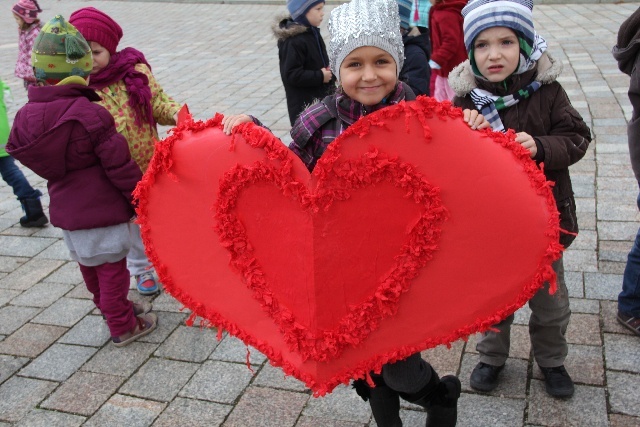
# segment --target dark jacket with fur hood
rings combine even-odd
[[[328,83],[323,83],[324,76],[321,69],[330,66],[325,44],[318,30],[295,22],[288,16],[284,15],[277,18],[272,27],[273,32],[276,38],[279,52],[280,73],[285,90],[290,121],[292,126],[297,117],[305,108],[316,100],[321,99],[334,92],[335,86],[335,77]]]
[[[631,162],[635,175],[640,184],[640,7],[622,24],[619,30],[617,44],[613,49],[613,56],[618,62],[618,66],[620,70],[631,77],[628,95],[633,108],[632,117],[628,124],[628,140]]]
[[[457,95],[453,101],[455,105],[463,108],[476,109],[469,94],[476,86],[499,96],[507,95],[525,87],[534,79],[542,83],[541,87],[528,98],[511,107],[499,111],[500,117],[505,127],[530,134],[535,139],[538,150],[535,160],[544,163],[544,172],[548,180],[555,182],[553,192],[560,215],[561,228],[574,233],[578,231],[575,203],[569,171],[569,166],[580,160],[585,154],[591,139],[590,130],[580,115],[572,106],[565,91],[556,80],[562,70],[562,65],[545,52],[533,70],[509,77],[506,88],[502,83],[492,83],[475,77],[468,60],[453,69],[449,75],[449,83]],[[567,248],[576,236],[562,233],[560,241]]]

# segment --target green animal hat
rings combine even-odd
[[[57,15],[43,27],[35,41],[32,51],[32,62],[36,79],[52,84],[56,84],[69,76],[79,76],[85,79],[90,73],[93,66],[91,49],[86,40],[75,27],[67,22],[61,15]]]

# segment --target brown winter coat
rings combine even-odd
[[[449,83],[456,93],[453,103],[463,108],[476,109],[469,93],[477,86],[499,96],[511,94],[525,87],[534,79],[541,82],[542,86],[529,98],[521,101],[515,105],[498,112],[505,127],[530,134],[536,140],[539,152],[535,161],[544,162],[544,172],[548,180],[555,182],[553,192],[561,219],[561,228],[574,233],[578,233],[578,228],[572,186],[568,167],[584,157],[591,139],[590,130],[580,115],[572,106],[565,91],[556,80],[562,69],[561,64],[545,53],[540,59],[535,69],[509,78],[506,89],[502,83],[493,83],[476,78],[473,74],[468,60],[456,67],[449,75]],[[576,236],[561,234],[560,242],[567,248]]]

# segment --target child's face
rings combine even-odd
[[[344,60],[340,66],[340,78],[342,87],[346,95],[366,106],[372,106],[378,104],[393,90],[397,83],[396,63],[392,56],[387,52],[379,48],[370,46],[365,46],[353,50]]]
[[[25,21],[19,16],[14,13],[12,13],[13,16],[18,26],[18,28],[23,28],[24,24],[25,26]]]
[[[481,32],[476,38],[474,42],[474,56],[477,67],[481,74],[491,82],[500,82],[504,80],[516,71],[519,63],[520,52],[518,39],[514,31],[505,27],[492,27]]]
[[[110,52],[105,48],[97,42],[91,41],[90,43],[90,47],[92,51],[93,63],[93,68],[90,74],[96,74],[107,66],[108,66],[110,59]]]
[[[308,11],[305,16],[311,26],[319,27],[323,20],[324,14],[324,3],[320,3],[315,6]]]

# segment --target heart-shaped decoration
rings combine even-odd
[[[138,189],[138,213],[147,250],[167,291],[197,315],[262,351],[273,363],[306,383],[319,396],[339,385],[413,353],[485,330],[522,306],[544,282],[556,280],[550,265],[560,255],[558,216],[548,182],[511,134],[471,131],[461,119],[461,110],[422,96],[416,101],[389,107],[361,119],[330,144],[311,175],[293,153],[267,131],[252,124],[240,126],[232,138],[222,134],[220,114],[206,122],[186,122],[172,131],[173,135],[158,144],[149,169]]]

